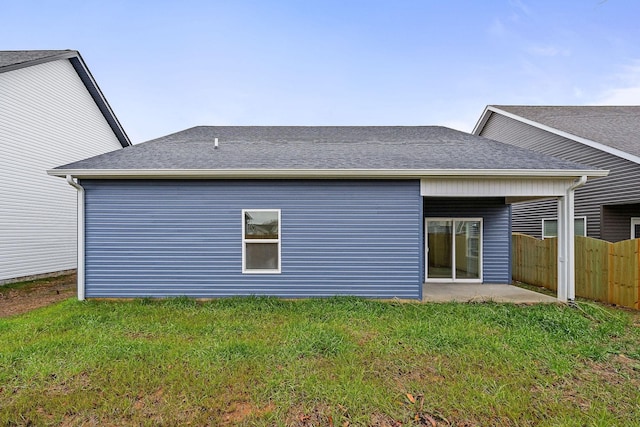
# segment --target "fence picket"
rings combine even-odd
[[[576,284],[576,296],[607,302],[640,310],[640,239],[636,239],[613,243],[587,237],[575,236]],[[521,282],[543,287],[557,291],[557,239],[540,240],[524,234],[514,233],[512,243],[512,267],[513,279]]]

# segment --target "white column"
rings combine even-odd
[[[567,211],[566,207],[567,203],[566,196],[558,197],[557,224],[557,299],[562,302],[567,302],[568,296],[568,292],[567,255],[567,217],[566,219]]]
[[[567,291],[567,299],[570,303],[575,300],[575,227],[574,190],[570,188],[567,192],[565,207],[567,212],[566,217],[567,249],[566,247]]]
[[[574,192],[574,188],[570,188],[566,191],[566,195],[558,198],[557,246],[558,250],[558,268],[557,299],[563,302],[566,302],[575,300],[575,253]]]

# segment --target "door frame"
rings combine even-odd
[[[460,283],[483,283],[483,252],[484,246],[483,242],[484,234],[484,222],[482,217],[425,217],[424,220],[424,272],[425,282]],[[462,221],[476,221],[480,223],[480,230],[478,254],[479,258],[478,263],[479,273],[479,277],[474,279],[459,279],[455,277],[456,268],[455,263],[455,224]],[[452,221],[452,274],[453,278],[429,278],[428,274],[429,262],[428,221]]]

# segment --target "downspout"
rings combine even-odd
[[[578,188],[584,185],[587,181],[587,177],[588,176],[584,175],[574,182],[571,187],[569,187],[568,191],[573,191]]]
[[[85,300],[85,230],[84,207],[84,188],[70,175],[66,175],[66,180],[68,184],[76,188],[77,192],[77,284],[78,300],[81,301]]]
[[[568,266],[567,277],[568,281],[567,298],[569,304],[573,305],[575,301],[575,218],[575,210],[574,205],[575,199],[574,194],[576,189],[583,186],[587,181],[587,176],[583,175],[570,186],[567,191],[568,227],[569,234],[568,239],[567,256]],[[587,226],[585,222],[585,231]]]

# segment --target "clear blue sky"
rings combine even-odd
[[[165,1],[79,0],[55,1],[0,0],[0,49],[78,49],[132,140],[140,142],[197,125],[443,125],[470,132],[487,104],[576,105],[609,104],[640,104],[640,0],[421,0],[377,0]]]

